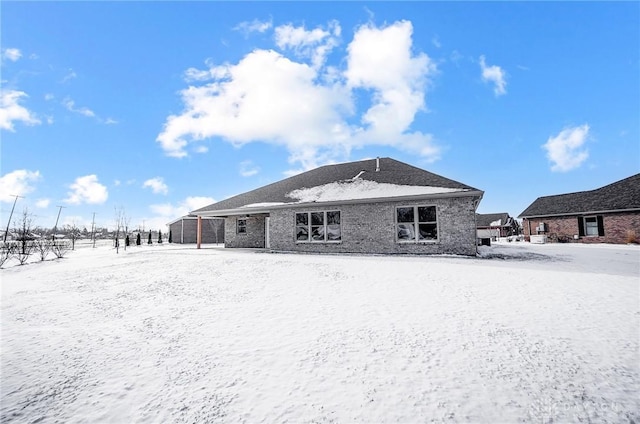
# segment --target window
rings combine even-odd
[[[247,219],[241,218],[240,217],[237,221],[237,233],[240,234],[246,234],[247,232]]]
[[[339,211],[327,211],[325,212],[310,212],[296,213],[295,222],[295,233],[296,241],[301,242],[336,242],[341,241],[341,223]]]
[[[401,242],[413,242],[438,241],[437,211],[435,206],[411,206],[409,207],[400,207],[396,208],[396,228],[397,240]]]
[[[588,236],[597,236],[598,234],[598,228],[597,221],[596,217],[587,217],[583,220],[585,220],[585,235]]]
[[[591,216],[589,217],[578,217],[579,236],[604,236],[603,216]]]

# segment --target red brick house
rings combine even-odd
[[[640,242],[640,173],[594,190],[543,197],[537,199],[518,216],[523,219],[523,233],[528,240],[530,236],[545,235],[548,242],[616,243]]]
[[[475,212],[484,192],[475,188],[390,158],[378,158],[323,166],[221,201],[191,212],[200,222],[205,217],[225,218],[224,242],[226,248],[264,248],[280,251],[328,253],[423,254],[443,254],[476,255],[476,227]]]

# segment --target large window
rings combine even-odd
[[[324,212],[308,212],[296,213],[296,221],[295,225],[296,241],[301,242],[336,242],[341,241],[341,220],[339,211],[326,211]]]
[[[396,207],[396,219],[397,241],[404,242],[437,241],[438,237],[437,214],[435,206],[411,206],[407,207]]]

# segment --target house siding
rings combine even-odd
[[[605,243],[622,244],[627,243],[631,241],[630,237],[634,236],[640,239],[640,212],[632,213],[615,213],[595,214],[555,217],[523,218],[523,230],[525,237],[541,234],[547,235],[550,242],[557,242]],[[603,216],[604,236],[581,236],[577,239],[574,239],[574,235],[579,235],[578,220],[578,216]],[[537,232],[538,223],[544,223],[547,227],[545,232]]]
[[[281,209],[273,211],[270,215],[270,244],[272,250],[326,253],[363,253],[386,254],[446,254],[476,255],[475,202],[479,198],[470,196],[456,198],[432,199],[423,201],[347,204],[327,207],[320,204],[316,207]],[[415,243],[396,243],[395,211],[397,206],[422,206],[436,205],[437,212],[439,240],[435,242]],[[342,242],[295,242],[295,212],[306,212],[333,211],[338,209],[341,213]],[[232,228],[235,233],[235,219],[228,219],[233,224],[227,224],[227,238]],[[264,245],[264,218],[261,219],[262,227],[256,227],[262,236],[262,245]]]
[[[190,244],[197,243],[197,219],[183,219],[173,223],[169,226],[171,233],[173,243],[184,244]],[[213,243],[224,243],[224,220],[220,219],[202,218],[202,238],[201,242],[206,244]],[[184,234],[181,233],[184,229]]]

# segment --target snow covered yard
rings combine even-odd
[[[293,255],[169,245],[132,247],[118,255],[108,247],[80,249],[61,259],[0,270],[2,294],[1,422],[249,422],[407,422],[640,422],[640,350],[640,249],[636,246],[535,245],[508,243],[482,248],[482,258]]]

